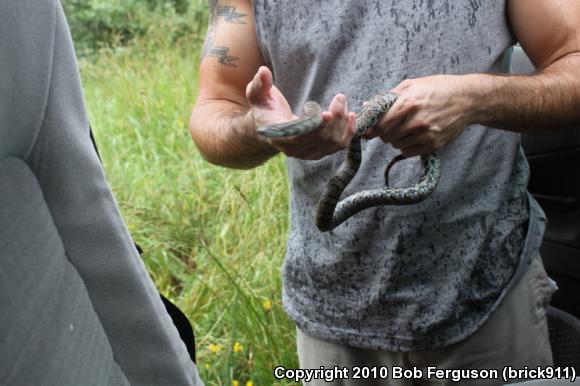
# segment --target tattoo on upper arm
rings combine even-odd
[[[218,62],[221,64],[232,67],[238,67],[234,62],[240,58],[228,55],[230,50],[230,48],[219,46],[213,45],[213,37],[208,36],[206,43],[206,47],[204,48],[204,52],[203,57],[211,56],[217,58]]]
[[[222,46],[218,46],[214,45],[214,39],[216,27],[220,17],[227,23],[236,24],[247,24],[242,18],[246,17],[247,15],[243,13],[236,12],[236,8],[232,6],[223,6],[219,5],[219,0],[209,0],[209,7],[210,15],[208,31],[202,54],[202,59],[209,56],[217,58],[218,62],[221,64],[232,67],[238,67],[235,63],[240,58],[229,55],[230,48]]]
[[[245,21],[244,21],[240,19],[248,15],[245,14],[236,12],[235,7],[229,6],[220,6],[222,7],[217,7],[216,15],[221,16],[225,18],[225,21],[236,24],[246,24]]]

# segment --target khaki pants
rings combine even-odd
[[[353,367],[386,367],[389,371],[387,379],[352,379],[336,380],[330,383],[318,379],[304,384],[309,385],[346,385],[350,386],[363,385],[501,385],[505,383],[502,379],[502,372],[505,366],[511,366],[518,369],[552,365],[552,355],[549,340],[546,317],[546,310],[555,288],[546,275],[540,257],[533,259],[529,270],[478,331],[463,341],[448,347],[426,351],[406,353],[388,352],[344,346],[320,340],[297,330],[297,342],[300,364],[302,369],[319,369],[322,365],[326,370],[335,366],[348,368],[350,377],[354,374]],[[462,379],[458,382],[451,379],[442,379],[428,378],[426,368],[434,365],[439,369],[498,369],[500,379]],[[423,376],[416,380],[414,376],[406,379],[392,379],[392,366],[410,369],[423,369]]]

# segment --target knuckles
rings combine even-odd
[[[319,160],[329,155],[348,147],[350,143],[350,136],[344,136],[340,137],[329,135],[324,135],[321,133],[317,133],[316,135],[306,140],[302,138],[291,139],[285,143],[280,143],[275,146],[288,157],[304,160]],[[307,147],[308,150],[304,149],[306,144],[318,143],[317,147]]]
[[[418,109],[419,105],[417,100],[408,96],[404,96],[402,97],[402,101],[403,109],[406,111],[414,111]]]
[[[413,82],[413,80],[411,79],[405,79],[395,88],[398,90],[403,90],[408,88],[412,86]]]

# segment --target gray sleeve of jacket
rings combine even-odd
[[[24,161],[36,179],[52,221],[61,240],[66,258],[78,273],[110,345],[113,356],[131,385],[201,385],[196,366],[192,362],[136,250],[107,183],[102,167],[90,140],[88,123],[74,50],[62,8],[58,0],[5,0],[0,3],[0,153],[0,159],[15,157]]]

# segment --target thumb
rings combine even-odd
[[[251,82],[247,85],[246,90],[246,96],[248,100],[251,104],[258,104],[262,102],[269,96],[273,83],[273,77],[271,72],[266,66],[261,66],[258,70]]]

